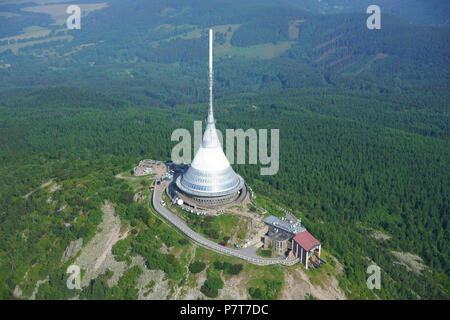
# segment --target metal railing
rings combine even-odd
[[[176,227],[180,231],[188,237],[193,241],[207,248],[219,253],[240,258],[255,264],[267,265],[272,264],[281,264],[290,266],[298,262],[299,258],[294,259],[280,258],[257,258],[241,253],[236,250],[224,247],[202,237],[202,236],[195,232],[186,225],[176,216],[167,209],[167,208],[160,206],[156,198],[157,190],[156,186],[152,196],[153,205],[154,209],[170,223]]]

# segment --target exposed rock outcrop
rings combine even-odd
[[[63,264],[67,262],[70,258],[75,257],[79,250],[81,249],[83,241],[83,238],[79,238],[78,240],[74,241],[72,241],[66,249],[62,257],[61,261]]]
[[[22,290],[19,285],[16,285],[15,289],[13,293],[14,297],[18,298],[22,298]]]

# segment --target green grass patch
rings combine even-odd
[[[329,256],[328,252],[322,249],[321,252],[321,258],[327,262],[326,264],[322,264],[319,268],[313,269],[308,269],[307,274],[309,275],[311,283],[314,285],[318,285],[325,288],[331,276],[337,276],[337,269],[336,262]]]
[[[259,248],[258,248],[256,252],[259,256],[268,258],[272,257],[273,253],[272,255],[272,250],[268,249],[264,249],[261,247]]]

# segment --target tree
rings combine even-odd
[[[206,266],[206,264],[202,262],[198,261],[196,261],[191,264],[190,263],[189,269],[191,273],[195,274],[199,273],[204,270],[204,269]]]

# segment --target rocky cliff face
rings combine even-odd
[[[83,240],[83,238],[80,238],[75,241],[72,241],[66,249],[61,259],[62,264],[66,263],[70,258],[75,257],[77,253],[78,253],[82,246]]]

